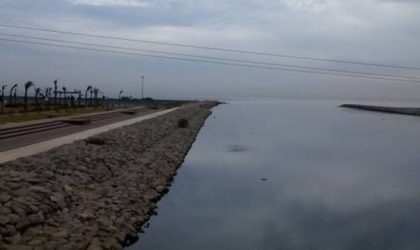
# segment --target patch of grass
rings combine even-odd
[[[5,112],[5,114],[0,114],[0,125],[10,123],[14,123],[25,122],[35,120],[45,119],[52,118],[67,116],[90,113],[95,112],[103,111],[106,109],[103,107],[89,107],[87,108],[68,109],[64,110],[62,109],[54,111],[49,111],[29,112],[25,113],[21,112],[17,109],[11,109]]]
[[[105,145],[106,143],[106,142],[103,138],[92,136],[94,137],[90,137],[85,140],[86,144],[101,145]]]
[[[180,119],[177,124],[179,128],[187,128],[189,125],[189,123],[187,119]]]

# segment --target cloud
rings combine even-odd
[[[150,5],[147,1],[135,0],[66,0],[69,2],[73,4],[79,5],[83,5],[102,6],[131,6],[146,7]]]
[[[338,6],[339,4],[334,0],[297,0],[299,1],[293,0],[283,0],[283,4],[289,8],[297,10],[302,10],[316,12],[322,12],[333,8]]]
[[[211,1],[197,0],[69,0],[63,1],[41,0],[25,0],[19,1],[5,0],[0,2],[0,23],[7,23],[132,38],[258,51],[268,51],[276,53],[365,61],[374,63],[420,65],[420,53],[417,48],[420,41],[418,5],[415,1],[367,0],[342,1],[336,0],[263,0],[259,1],[245,0],[215,0]],[[124,70],[125,88],[134,90],[137,83],[138,68],[148,69],[149,74],[155,74],[156,83],[148,89],[154,93],[169,93],[174,95],[199,96],[207,95],[240,96],[254,95],[263,96],[280,96],[286,94],[290,96],[307,96],[315,93],[319,96],[352,96],[356,95],[379,98],[395,96],[395,88],[388,83],[378,95],[374,90],[379,82],[365,80],[248,69],[156,59],[110,55],[61,49],[49,49],[33,46],[11,44],[2,42],[0,48],[0,57],[13,59],[19,67],[11,67],[3,60],[6,66],[0,69],[0,74],[8,81],[18,81],[22,71],[27,72],[28,77],[47,79],[57,77],[55,73],[48,73],[38,64],[27,64],[31,61],[42,61],[44,65],[50,65],[71,81],[82,82],[86,79],[94,79],[96,75],[104,76],[101,85],[113,92],[113,84],[110,80]],[[66,36],[62,38],[124,46],[206,55],[312,66],[329,67],[351,70],[373,71],[383,73],[416,74],[415,72],[388,70],[333,64],[327,64],[279,58],[219,53],[208,51],[144,44]],[[394,83],[399,88],[404,89],[399,96],[411,96],[414,100],[420,93],[405,85]],[[55,59],[62,53],[71,65],[73,73],[66,73],[67,68],[60,68]],[[76,63],[86,58],[96,70],[87,71]],[[1,32],[27,32],[1,28]],[[42,36],[57,38],[54,34],[36,33]],[[82,70],[83,74],[72,74],[78,70]],[[106,67],[107,71],[101,71],[100,67]],[[161,69],[170,70],[160,73]]]

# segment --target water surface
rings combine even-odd
[[[420,249],[420,123],[420,118],[416,117],[369,112],[338,108],[340,101],[258,101],[236,102],[214,108],[214,116],[209,118],[181,168],[169,193],[159,202],[158,215],[151,219],[150,225],[140,237],[140,241],[129,249],[137,250],[209,250],[318,249],[323,250],[334,249]]]

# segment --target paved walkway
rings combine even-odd
[[[167,110],[161,111],[154,113],[119,122],[96,128],[76,133],[66,136],[34,144],[27,146],[6,151],[0,153],[0,163],[2,163],[24,157],[36,154],[47,151],[51,149],[62,145],[71,143],[75,141],[85,139],[89,137],[94,135],[112,130],[121,127],[134,124],[139,122],[157,117],[171,112],[179,108],[175,108]]]

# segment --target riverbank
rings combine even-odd
[[[356,109],[370,111],[388,113],[399,114],[416,116],[420,116],[420,108],[397,107],[376,106],[368,105],[366,105],[348,104],[344,104],[339,107]]]
[[[137,233],[154,212],[158,200],[166,193],[176,171],[182,163],[204,122],[211,113],[210,109],[218,103],[212,102],[202,102],[188,105],[163,116],[101,134],[90,140],[79,141],[72,144],[62,146],[47,152],[0,165],[0,249],[95,249],[120,249],[137,239]],[[179,119],[188,119],[188,125],[185,129],[185,122],[180,128]]]

